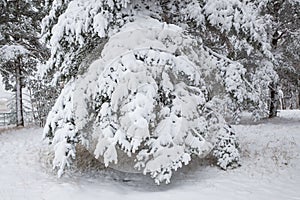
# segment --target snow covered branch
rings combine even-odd
[[[129,157],[134,157],[135,162],[130,165],[146,173],[150,173],[157,184],[163,181],[169,183],[173,172],[190,162],[192,154],[203,158],[211,151],[216,144],[218,132],[226,125],[221,116],[216,114],[208,102],[206,87],[199,68],[184,55],[184,48],[194,43],[192,38],[185,35],[182,29],[176,26],[162,23],[150,18],[141,18],[127,24],[119,33],[112,36],[104,48],[99,59],[92,63],[85,74],[70,82],[63,90],[48,118],[45,130],[45,136],[49,137],[55,145],[60,144],[65,144],[63,155],[69,155],[69,149],[77,143],[65,143],[66,138],[75,138],[69,141],[81,140],[88,149],[95,154],[95,158],[102,158],[106,166],[115,166],[123,158],[118,156],[118,152],[122,151]],[[63,169],[69,158],[58,154],[55,158],[55,165]],[[74,124],[77,133],[65,131],[65,126],[70,123]],[[58,137],[57,134],[63,132],[64,138]]]

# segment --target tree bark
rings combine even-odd
[[[24,126],[23,109],[22,100],[23,102],[22,91],[22,84],[21,80],[22,76],[20,63],[18,62],[16,65],[16,71],[15,69],[16,75],[16,108],[17,122],[17,126],[20,127],[20,126],[22,127]]]
[[[269,114],[269,118],[272,118],[277,116],[277,112],[278,98],[277,90],[276,85],[273,81],[272,84],[271,82],[269,86],[270,92],[270,103]]]

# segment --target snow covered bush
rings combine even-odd
[[[134,22],[126,24],[119,32],[110,37],[98,58],[88,67],[86,72],[70,81],[64,88],[48,117],[44,132],[45,136],[49,138],[55,147],[55,153],[54,166],[59,168],[59,176],[62,170],[71,163],[72,157],[76,155],[75,148],[78,141],[106,165],[122,170],[131,171],[141,171],[145,174],[149,173],[158,185],[162,181],[169,183],[173,172],[190,162],[194,154],[204,159],[216,145],[214,153],[223,169],[239,160],[234,134],[230,131],[225,131],[227,126],[221,115],[216,112],[213,103],[209,101],[206,85],[202,77],[200,68],[185,55],[187,49],[197,43],[194,39],[185,34],[182,29],[174,25],[169,25],[147,17],[136,17]]]

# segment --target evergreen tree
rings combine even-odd
[[[132,21],[137,13],[150,15],[154,18],[164,22],[178,24],[202,43],[209,59],[198,57],[190,58],[202,67],[208,85],[213,87],[208,88],[212,99],[216,95],[228,100],[223,104],[224,109],[230,111],[236,121],[239,117],[239,113],[248,106],[252,106],[253,113],[266,113],[260,110],[260,105],[270,100],[261,98],[260,90],[256,90],[250,78],[261,67],[259,63],[251,63],[250,70],[245,68],[250,60],[268,60],[272,62],[274,57],[271,52],[271,38],[269,33],[272,16],[268,14],[261,14],[266,2],[246,2],[237,0],[228,2],[223,0],[217,1],[199,1],[195,0],[175,1],[150,1],[136,0],[134,1],[64,1],[54,2],[51,12],[43,21],[44,40],[52,47],[51,57],[46,65],[41,68],[42,74],[52,75],[52,82],[55,86],[58,81],[62,86],[71,78],[85,71],[84,59],[94,49],[100,50],[109,37],[127,22]],[[264,74],[264,76],[276,77],[276,72]],[[238,88],[231,87],[231,83],[239,84]],[[230,80],[230,75],[225,75],[234,73],[236,77]],[[210,65],[206,63],[215,63]]]
[[[190,162],[193,155],[201,157],[206,157],[216,144],[223,144],[214,150],[219,165],[225,169],[238,163],[239,159],[235,137],[233,131],[227,131],[225,121],[215,110],[213,102],[208,100],[206,85],[197,66],[186,57],[185,52],[196,53],[192,48],[202,47],[197,45],[197,41],[184,34],[182,29],[174,25],[168,25],[147,17],[137,17],[134,22],[127,24],[116,34],[109,39],[101,53],[101,57],[89,66],[85,73],[69,81],[62,92],[48,117],[44,133],[46,137],[50,138],[55,150],[54,166],[59,168],[59,176],[63,171],[64,167],[71,163],[71,158],[76,155],[76,145],[80,142],[107,166],[114,166],[123,171],[124,163],[133,170],[135,168],[151,175],[157,184],[163,181],[169,183],[173,172]],[[130,162],[126,159],[122,160],[127,157],[131,158]]]
[[[3,77],[6,89],[16,91],[16,102],[17,126],[24,126],[22,99],[22,90],[25,86],[27,81],[27,77],[36,70],[36,65],[41,59],[47,55],[47,50],[39,43],[38,39],[39,25],[40,21],[43,16],[43,1],[12,1],[0,0],[0,52],[1,52],[0,59],[1,73]]]
[[[284,92],[284,98],[282,104],[283,108],[295,109],[300,107],[300,81],[300,67],[299,63],[300,53],[299,54],[300,47],[299,43],[300,27],[300,1],[285,0],[287,1],[279,0],[277,1],[269,1],[266,7],[266,12],[270,13],[274,17],[272,35],[272,43],[273,51],[276,56],[277,63],[276,64],[276,70],[278,73],[280,81],[279,86]]]
[[[278,76],[275,70],[277,59],[274,55],[272,44],[273,39],[274,16],[264,10],[270,1],[214,0],[199,1],[195,0],[156,0],[151,1],[141,0],[75,0],[71,1],[54,1],[49,15],[44,18],[42,28],[45,42],[51,47],[51,58],[39,68],[41,73],[51,77],[52,84],[62,86],[62,91],[47,119],[45,130],[45,134],[55,146],[54,166],[59,167],[59,175],[76,154],[76,144],[80,142],[107,165],[118,162],[122,152],[133,158],[137,168],[143,169],[145,173],[150,173],[157,183],[164,181],[169,182],[173,171],[188,163],[193,155],[204,156],[213,148],[213,155],[217,157],[219,166],[225,168],[237,164],[239,159],[236,140],[233,131],[226,124],[219,112],[223,110],[231,112],[234,119],[238,121],[240,112],[245,109],[253,111],[255,119],[268,116],[270,108],[268,104],[274,95],[269,93],[270,88],[278,83]],[[173,130],[178,124],[182,125],[178,134]]]

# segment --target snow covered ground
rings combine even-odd
[[[117,199],[143,200],[152,199],[215,199],[230,200],[239,199],[296,200],[300,200],[300,110],[296,111],[281,111],[278,118],[257,123],[253,123],[243,120],[243,124],[234,126],[240,140],[242,159],[242,167],[233,170],[223,171],[213,167],[205,165],[195,161],[189,166],[182,169],[173,177],[169,185],[156,186],[151,178],[138,174],[127,174],[109,170],[98,171],[94,169],[75,173],[75,169],[68,172],[60,179],[49,169],[50,161],[46,145],[41,142],[42,129],[33,127],[24,129],[0,130],[0,200],[71,200]]]

